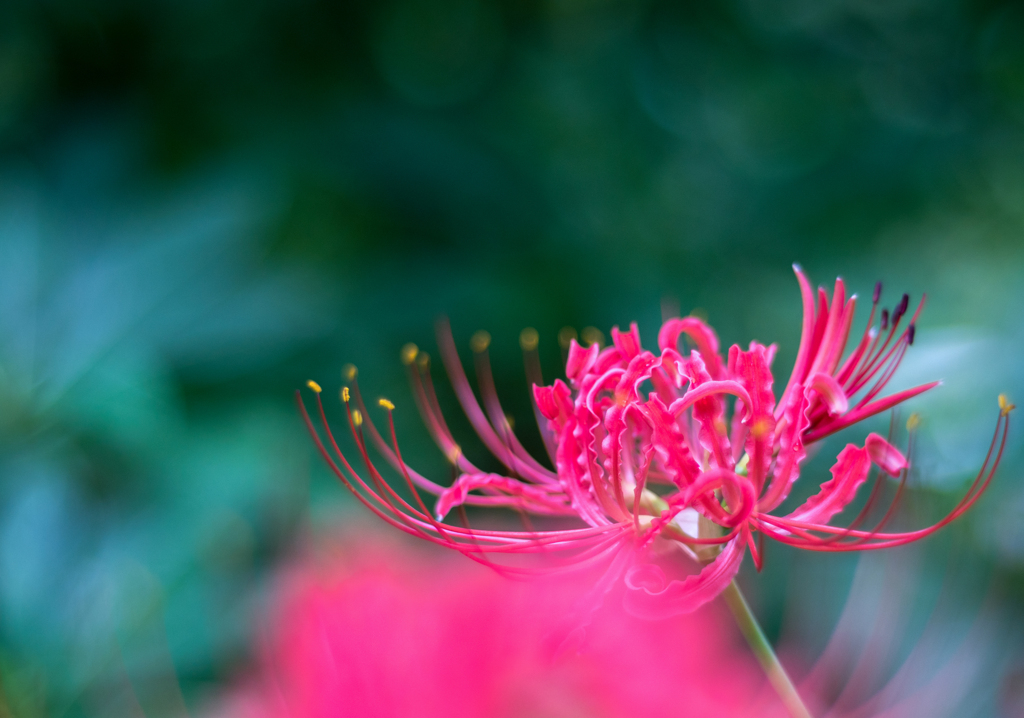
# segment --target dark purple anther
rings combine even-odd
[[[909,302],[909,294],[904,294],[899,304],[894,311],[892,317],[893,324],[896,324],[902,316],[906,313]]]
[[[873,295],[873,303],[877,304],[880,298],[882,290],[882,282],[878,281],[876,284]]]
[[[912,345],[914,341],[916,329],[915,325],[913,323],[909,325],[907,332],[908,345]]]
[[[881,316],[881,330],[887,330],[888,326],[889,318],[889,313],[888,309],[883,309]]]

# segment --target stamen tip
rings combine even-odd
[[[407,366],[413,363],[416,359],[419,352],[417,345],[411,342],[403,346],[400,354],[402,363]]]
[[[915,324],[911,323],[907,330],[908,346],[913,344],[916,332],[916,328]]]
[[[528,327],[523,329],[520,335],[519,340],[521,348],[525,351],[532,351],[536,349],[539,343],[539,335],[536,329]]]
[[[419,352],[417,359],[417,363],[421,370],[425,370],[429,368],[430,362],[430,355],[426,352]]]
[[[572,326],[565,326],[558,332],[558,341],[562,349],[569,349],[572,340],[577,339],[577,332]]]
[[[307,386],[317,394],[321,393],[322,389],[320,385],[316,382],[312,380],[307,381]]]
[[[1014,404],[1010,403],[1005,393],[998,396],[998,402],[1001,414],[1002,417],[1008,416],[1010,412],[1016,408]]]
[[[392,402],[385,398],[380,398],[378,402],[380,406],[389,411],[393,411],[395,407]]]
[[[343,366],[342,371],[342,376],[345,380],[350,382],[354,380],[358,374],[358,370],[354,364],[349,363]]]
[[[920,423],[920,417],[918,413],[914,412],[909,417],[907,421],[906,426],[908,432],[913,432],[919,427]]]
[[[352,411],[352,420],[355,427],[360,427],[363,422],[363,418],[361,413],[357,408]]]
[[[350,400],[350,391],[347,386],[343,386],[340,394],[342,402],[347,404]]]
[[[880,298],[882,291],[882,286],[883,286],[881,281],[876,283],[876,285],[873,294],[873,303],[877,304]]]
[[[476,353],[480,353],[486,350],[490,344],[491,338],[490,334],[484,330],[480,330],[473,335],[470,341],[471,350]]]
[[[604,335],[600,330],[593,326],[589,326],[584,328],[581,335],[584,345],[589,346],[595,344],[599,346],[603,346],[604,340]]]
[[[906,313],[909,305],[909,294],[904,293],[899,303],[892,313],[892,320],[894,324]]]

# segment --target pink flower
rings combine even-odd
[[[910,468],[906,455],[879,434],[870,433],[862,446],[846,444],[818,492],[787,515],[774,514],[793,488],[810,444],[937,386],[936,381],[878,399],[912,341],[923,300],[907,323],[908,295],[875,323],[881,286],[876,287],[868,327],[845,358],[856,302],[838,278],[831,300],[823,288],[815,294],[800,267],[795,267],[804,303],[802,337],[792,374],[777,400],[771,366],[777,347],[752,342],[745,351],[735,344],[723,360],[715,332],[697,317],[667,320],[659,332],[657,353],[643,349],[635,323],[628,332],[612,329],[612,347],[569,345],[565,381],[543,386],[536,356],[536,333],[524,332],[522,340],[538,418],[554,472],[528,454],[518,441],[496,395],[486,352],[489,337],[479,333],[473,341],[482,406],[471,389],[446,324],[439,331],[440,350],[456,395],[479,437],[506,469],[502,475],[481,470],[465,457],[444,421],[430,380],[429,365],[411,344],[403,351],[418,407],[432,435],[459,473],[450,487],[437,484],[408,467],[401,458],[388,400],[380,400],[388,412],[387,440],[371,422],[351,372],[353,408],[347,386],[342,393],[351,430],[367,476],[358,474],[329,431],[316,384],[318,407],[334,455],[333,459],[299,401],[320,451],[343,483],[373,512],[401,530],[449,546],[510,576],[547,570],[554,558],[563,570],[602,566],[605,574],[591,591],[591,606],[620,579],[625,578],[627,607],[636,615],[652,617],[693,611],[719,594],[732,581],[748,548],[760,571],[762,536],[813,551],[844,551],[886,548],[921,539],[960,516],[976,502],[992,479],[1004,448],[1011,406],[1003,398],[990,452],[970,489],[943,520],[914,532],[884,532]],[[874,528],[861,528],[884,483],[877,474],[865,509],[845,527],[831,524],[869,480],[874,466],[900,480],[892,505]],[[463,506],[511,507],[525,519],[522,531],[469,528]],[[666,544],[685,551],[700,569],[689,576],[669,579],[655,558]],[[389,485],[368,456],[366,437],[402,477],[412,495],[411,503]],[[574,517],[582,523],[576,528],[534,530],[526,515]],[[516,559],[523,554],[544,554],[549,560],[540,568]],[[428,509],[417,489],[437,495],[434,513]],[[677,343],[684,334],[695,349],[682,354]],[[441,522],[453,508],[462,525]]]
[[[381,540],[365,531],[292,568],[280,584],[270,613],[259,633],[259,669],[214,712],[223,718],[318,718],[386,716],[493,718],[540,715],[584,715],[611,718],[641,715],[716,716],[781,715],[783,711],[752,657],[735,641],[736,634],[723,610],[712,610],[681,620],[650,622],[628,616],[617,602],[606,605],[589,633],[587,651],[550,654],[544,643],[582,589],[579,576],[513,583],[464,561],[442,561],[439,556]]]

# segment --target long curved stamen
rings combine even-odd
[[[348,462],[331,433],[318,396],[318,407],[325,430],[342,464],[352,477],[348,478],[331,457],[316,431],[301,399],[301,395],[297,392],[296,397],[300,412],[317,448],[334,473],[362,504],[388,523],[404,531],[427,539],[432,542],[472,552],[479,548],[490,553],[517,552],[548,546],[577,550],[594,541],[607,541],[608,530],[581,529],[543,532],[521,532],[468,529],[445,525],[443,530],[450,537],[444,538],[429,533],[433,527],[429,514],[424,514],[415,509],[388,488],[383,494],[369,487]],[[362,414],[357,410],[349,411],[350,425],[354,440],[365,449],[365,443],[360,438],[358,429],[362,422]],[[499,542],[495,545],[483,547],[454,542],[452,537],[464,537],[476,542],[480,541]],[[375,483],[387,484],[373,468]],[[469,556],[487,565],[492,563],[478,557]],[[515,568],[519,573],[537,573],[520,568]],[[406,508],[408,513],[399,510],[398,505]],[[392,495],[390,500],[385,494]]]
[[[394,469],[404,475],[408,475],[409,479],[421,488],[435,495],[441,495],[446,491],[445,487],[436,484],[404,464],[398,452],[387,444],[371,419],[358,387],[358,383],[353,379],[351,394],[357,405],[361,420],[375,447]],[[489,497],[483,497],[472,495],[467,498],[466,503],[480,506],[503,505],[507,502],[502,493],[485,487],[486,492],[493,495]],[[448,456],[456,455],[457,462],[462,464],[468,468],[467,474],[480,472],[461,456],[461,452],[454,452]],[[428,515],[431,513],[424,509]]]
[[[453,389],[466,415],[477,434],[494,456],[505,465],[507,469],[515,475],[519,475],[522,463],[506,445],[495,431],[478,402],[469,383],[457,352],[447,320],[438,320],[436,331],[443,362],[447,371]]]
[[[549,429],[546,420],[541,413],[534,396],[533,386],[539,387],[544,386],[542,370],[538,353],[539,335],[535,329],[528,327],[521,332],[519,340],[523,355],[524,366],[529,392],[530,399],[538,429],[546,451],[552,465],[557,465],[557,437],[554,432]]]
[[[393,450],[401,474],[405,480],[410,491],[413,495],[422,514],[431,518],[431,523],[436,531],[444,536],[444,530],[439,522],[434,520],[419,493],[410,475],[410,471],[402,458],[395,430],[393,413],[395,408],[392,402],[382,398],[379,405],[387,411],[389,428]]]
[[[303,418],[319,451],[334,473],[361,503],[386,522],[404,531],[442,545],[451,546],[451,542],[422,531],[412,523],[387,500],[383,498],[366,484],[344,456],[337,444],[327,422],[320,397],[319,386],[314,384],[310,384],[316,394],[318,408],[324,428],[337,456],[352,479],[351,483],[332,458],[320,439],[319,435],[312,423],[300,394],[296,391],[296,398]],[[375,502],[371,502],[367,496],[371,497]],[[356,489],[357,484],[363,491]]]
[[[537,462],[523,447],[516,436],[502,407],[495,388],[489,360],[487,342],[474,343],[475,366],[481,395],[492,426],[504,446],[508,448],[512,457],[517,460],[518,473],[529,480],[539,483],[557,483],[557,476]]]
[[[874,480],[871,491],[865,504],[856,517],[847,526],[847,531],[856,530],[862,524],[873,509],[881,489],[885,482],[882,471],[873,465]],[[884,517],[875,528],[875,532],[880,531],[893,513],[901,495],[906,482],[909,468],[906,468],[900,472],[900,485]],[[910,435],[906,454],[908,465],[913,452],[914,429],[918,422],[917,415],[913,414],[907,423],[907,428]],[[894,411],[891,417],[887,440],[888,444],[892,444],[894,438],[897,412]],[[847,534],[842,535],[836,534],[831,540],[838,540]]]
[[[476,473],[482,471],[466,458],[447,425],[438,403],[430,377],[429,358],[425,353],[420,353],[415,361],[408,364],[409,379],[417,407],[435,442],[453,466],[465,473]]]
[[[847,385],[848,393],[855,394],[890,360],[903,341],[913,334],[913,330],[909,329],[904,331],[900,336],[900,341],[886,352],[887,347],[895,335],[899,324],[906,310],[906,305],[910,298],[905,293],[899,305],[893,315],[891,327],[884,343],[866,359],[862,368]],[[915,326],[918,318],[925,304],[927,297],[923,296],[910,322],[911,327]]]
[[[781,542],[811,550],[832,551],[871,550],[903,545],[934,533],[960,516],[974,505],[987,488],[995,474],[1005,449],[1009,426],[1009,413],[1013,406],[1008,404],[1009,409],[1001,409],[995,432],[984,462],[969,489],[953,509],[942,519],[931,526],[916,531],[900,533],[883,533],[875,531],[850,530],[826,525],[813,524],[762,514],[757,517],[759,527]],[[842,534],[864,541],[848,543],[834,543],[811,532],[831,534]],[[801,538],[796,539],[779,532],[771,527],[778,527]]]
[[[343,403],[348,404],[347,396],[351,396],[356,402],[361,419],[360,423],[364,425],[372,443],[379,452],[397,472],[410,474],[409,480],[425,490],[437,496],[444,488],[404,465],[398,452],[389,447],[373,422],[360,393],[357,382],[353,381],[351,392],[347,386],[343,390]]]

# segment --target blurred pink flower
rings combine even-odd
[[[583,576],[514,583],[468,562],[442,560],[435,554],[377,540],[371,530],[344,542],[325,560],[304,562],[282,581],[259,646],[259,670],[214,712],[222,718],[308,718],[390,716],[510,718],[514,716],[711,716],[782,715],[778,702],[753,659],[736,641],[738,635],[720,608],[669,622],[643,621],[625,614],[619,602],[607,602],[589,631],[585,650],[552,652],[548,640],[583,589]]]
[[[446,324],[438,331],[441,354],[460,404],[485,445],[505,467],[506,475],[482,471],[466,457],[448,429],[430,382],[429,365],[411,344],[403,350],[418,407],[432,435],[459,473],[452,486],[442,486],[413,470],[402,460],[388,400],[388,438],[383,437],[370,419],[351,371],[353,410],[348,386],[342,392],[350,428],[368,476],[364,479],[346,458],[327,426],[318,385],[312,382],[333,459],[300,402],[300,407],[322,455],[345,485],[374,513],[403,531],[455,549],[508,575],[531,574],[541,569],[515,560],[523,554],[544,555],[546,568],[605,570],[587,600],[592,605],[624,577],[627,607],[636,615],[652,617],[691,612],[721,593],[732,581],[748,548],[758,570],[761,566],[760,536],[817,552],[888,548],[926,537],[970,509],[991,481],[1005,444],[1011,406],[1003,398],[990,452],[970,489],[943,520],[917,531],[894,533],[883,531],[901,494],[909,465],[906,455],[879,434],[869,434],[862,447],[849,443],[838,453],[831,475],[805,503],[783,515],[772,514],[791,493],[810,444],[937,386],[936,381],[878,399],[915,337],[915,323],[924,300],[901,330],[910,300],[905,294],[891,313],[877,310],[882,286],[876,288],[866,329],[845,358],[856,302],[838,278],[831,300],[823,288],[815,292],[799,267],[795,267],[804,305],[802,338],[790,379],[776,401],[771,366],[777,347],[751,342],[747,350],[732,345],[724,361],[715,332],[697,317],[669,319],[660,329],[657,354],[643,349],[635,323],[628,332],[612,329],[612,346],[569,344],[564,381],[544,387],[536,354],[536,333],[523,333],[522,342],[542,435],[555,470],[548,469],[523,449],[496,395],[487,356],[488,336],[480,333],[472,340],[483,407],[471,389]],[[864,510],[845,527],[831,525],[868,481],[874,465],[900,481],[891,506],[872,529],[862,529],[884,483],[877,475]],[[513,508],[525,519],[522,531],[470,529],[462,508],[466,505]],[[654,557],[667,541],[693,558],[694,573],[670,579]],[[368,456],[366,436],[405,480],[413,498],[411,503],[389,485]],[[583,527],[533,531],[526,514],[573,517]],[[417,489],[437,495],[434,513],[428,509]],[[452,509],[458,510],[463,525],[441,523]],[[687,355],[678,350],[682,334],[696,347]]]

